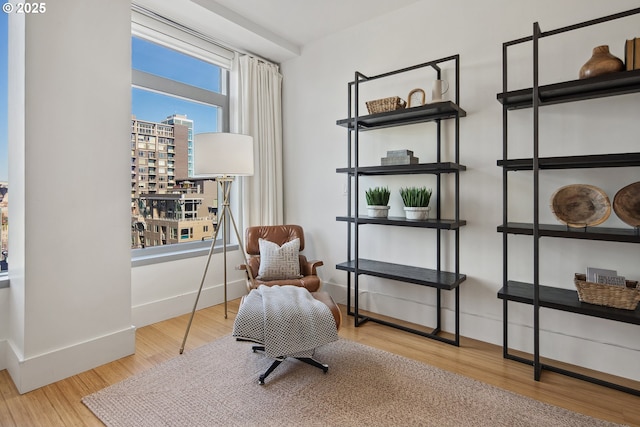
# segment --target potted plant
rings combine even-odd
[[[390,196],[390,190],[386,187],[377,187],[368,189],[365,193],[366,199],[368,206],[367,212],[369,217],[381,217],[386,218],[388,215],[389,208],[388,204]]]
[[[409,187],[407,188],[401,188],[400,192],[404,205],[405,214],[407,219],[425,220],[429,218],[429,213],[430,209],[429,204],[432,193],[432,189],[428,189],[425,187]]]

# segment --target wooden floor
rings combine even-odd
[[[370,322],[358,328],[353,327],[353,318],[345,314],[343,306],[343,323],[339,333],[342,337],[428,363],[538,400],[603,419],[633,426],[640,426],[640,397],[620,392],[549,372],[544,372],[540,383],[533,380],[531,367],[517,362],[503,359],[501,347],[463,338],[460,348]],[[101,422],[81,403],[81,398],[171,358],[179,356],[179,350],[189,316],[185,315],[138,329],[135,354],[22,395],[18,393],[6,370],[0,372],[0,427],[102,426]],[[216,338],[230,334],[238,304],[237,300],[229,303],[229,317],[225,319],[222,305],[197,311],[184,351],[198,347]],[[640,388],[640,384],[632,383],[633,387]]]

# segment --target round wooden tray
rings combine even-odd
[[[613,206],[614,211],[621,220],[632,227],[640,227],[640,182],[635,182],[619,190],[614,197]]]
[[[579,184],[572,184],[560,188],[551,196],[551,210],[560,222],[570,227],[579,228],[598,225],[607,220],[611,212],[611,204],[605,192],[599,188],[591,185]]]

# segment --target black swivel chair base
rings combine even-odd
[[[269,368],[261,375],[260,375],[258,383],[261,385],[265,385],[265,380],[276,368],[280,363],[286,359],[286,357],[282,357],[275,360]],[[295,359],[299,360],[312,366],[316,367],[320,369],[326,374],[330,366],[321,363],[312,358],[304,357],[295,357]],[[264,346],[253,346],[252,348],[253,352],[266,350]]]

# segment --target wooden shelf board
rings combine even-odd
[[[385,218],[363,217],[359,217],[357,221],[361,224],[372,224],[387,225],[437,229],[454,230],[462,226],[466,225],[466,220],[461,220],[457,221],[448,219],[409,220],[404,217],[391,217]],[[338,221],[351,222],[351,223],[355,222],[355,217],[339,216],[335,218]]]
[[[358,273],[426,286],[440,289],[451,290],[457,288],[462,281],[466,280],[466,275],[442,271],[424,268],[371,260],[365,259],[359,259],[358,264]],[[355,261],[348,261],[337,265],[336,268],[344,271],[355,272]]]
[[[466,116],[466,112],[453,102],[449,101],[432,103],[417,107],[408,108],[392,111],[361,116],[358,119],[358,126],[361,131],[387,127],[413,124]],[[337,125],[354,129],[355,118],[347,118],[336,121]]]
[[[557,157],[542,157],[538,159],[539,169],[568,169],[626,167],[640,166],[640,153],[630,153],[606,154]],[[522,158],[519,159],[498,160],[497,165],[511,171],[526,170],[533,170],[533,158]]]
[[[640,92],[640,70],[633,70],[607,74],[587,79],[581,79],[546,85],[539,86],[540,106],[583,100]],[[533,88],[528,88],[497,94],[497,100],[509,109],[532,108]]]
[[[628,323],[640,325],[640,306],[634,310],[628,310],[620,309],[580,302],[578,298],[577,292],[578,291],[539,285],[539,298],[540,306],[553,309],[596,317]],[[498,291],[498,298],[531,305],[533,304],[533,300],[534,284],[514,281],[508,281],[506,286],[502,288]]]
[[[432,174],[453,173],[466,170],[466,166],[451,162],[442,162],[438,163],[427,163],[396,165],[372,166],[358,167],[358,175],[393,175],[426,174]],[[337,168],[336,173],[347,173],[351,175],[355,175],[355,168],[352,167],[348,168]]]
[[[602,227],[570,228],[561,224],[539,224],[539,234],[543,237],[554,237],[593,240],[630,243],[640,243],[640,234],[635,228],[616,228]],[[502,233],[505,229],[510,234],[533,235],[533,224],[529,223],[513,223],[509,222],[506,227],[503,225],[498,226],[497,231]]]

